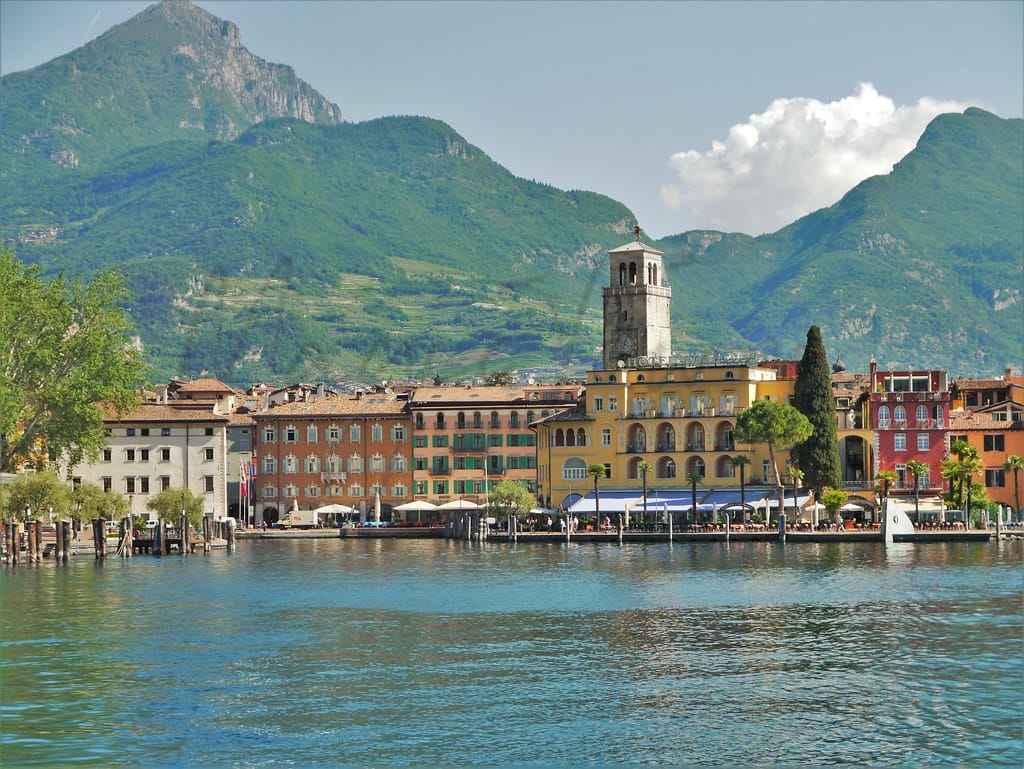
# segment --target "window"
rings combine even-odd
[[[110,448],[104,448],[103,451],[103,461],[108,462],[112,461],[112,453]]]
[[[445,416],[443,412],[439,412],[436,414],[435,427],[437,429],[445,429]]]
[[[1005,474],[1002,468],[996,469],[985,469],[985,487],[998,487],[1000,488],[1005,486]]]
[[[127,428],[125,433],[127,437],[132,437],[136,435],[136,429],[134,428]]]
[[[164,437],[170,436],[171,434],[171,429],[168,427],[162,427],[160,430],[160,435]]]
[[[159,481],[160,489],[163,490],[170,488],[171,484],[171,478],[168,476],[160,476]]]
[[[112,478],[108,476],[101,478],[102,483],[102,487],[104,492],[108,492],[112,491]]]
[[[423,435],[415,435],[413,441],[414,448],[427,448],[427,436]]]
[[[593,407],[594,411],[602,411],[604,402],[603,397],[599,396],[594,396]]]
[[[903,405],[899,405],[894,408],[893,413],[893,417],[898,426],[906,421],[906,410]]]
[[[918,405],[915,411],[915,416],[916,420],[920,423],[927,423],[928,419],[928,408],[924,405]]]
[[[383,456],[379,454],[375,454],[370,457],[370,472],[384,472],[385,468],[385,461]]]
[[[406,441],[406,430],[405,425],[394,425],[391,430],[391,437],[392,441],[397,442]]]
[[[318,440],[318,428],[314,425],[308,425],[306,432],[306,441],[309,443],[316,443]]]
[[[214,450],[211,446],[204,449],[204,460],[208,461],[212,461],[214,458]]]
[[[140,435],[145,437],[149,437],[150,432],[149,428],[141,428],[140,431]]]
[[[354,455],[348,458],[348,468],[349,472],[363,472],[363,458],[358,455]]]
[[[448,481],[444,480],[435,480],[433,483],[433,491],[434,495],[441,496],[448,494]]]
[[[350,441],[357,442],[361,440],[361,425],[355,424],[350,426]]]
[[[906,433],[894,433],[894,451],[906,451]]]
[[[125,454],[125,459],[130,462],[135,460],[135,449],[126,449]]]
[[[150,449],[140,449],[140,460],[148,463],[150,456]]]
[[[930,437],[928,433],[917,433],[917,451],[927,451],[930,446]]]
[[[606,447],[611,445],[611,432],[610,428],[602,428],[601,435],[601,445]]]
[[[308,473],[316,473],[320,472],[320,461],[319,457],[313,456],[308,456],[305,461],[305,471]]]
[[[339,427],[335,425],[330,425],[327,429],[326,433],[328,442],[337,442],[341,440],[341,431]]]
[[[466,426],[466,420],[464,412],[458,412],[456,416],[456,429],[464,429]]]
[[[203,477],[203,481],[204,491],[207,493],[212,493],[214,490],[214,477],[209,475]]]
[[[125,492],[130,494],[135,493],[136,486],[134,477],[126,477],[125,480]]]
[[[144,476],[139,478],[139,491],[144,494],[148,494],[150,490],[149,480],[149,476]]]
[[[497,411],[492,411],[490,415],[490,427],[495,429],[500,428],[500,417]]]
[[[211,427],[208,427],[204,428],[204,435],[207,436],[213,436],[214,434],[214,429]]]
[[[396,455],[392,458],[391,467],[392,472],[406,472],[408,468],[408,460],[406,456],[402,455]],[[400,494],[395,496],[401,496]]]
[[[983,438],[983,443],[984,451],[1005,451],[1005,436],[1001,434],[986,434]]]
[[[276,458],[268,456],[263,458],[261,472],[265,474],[272,474],[276,472],[277,466]]]
[[[391,491],[391,496],[398,499],[404,498],[408,496],[407,491],[407,487],[400,483],[396,483],[398,484],[393,485]]]
[[[288,484],[283,489],[283,496],[286,498],[297,498],[299,495],[299,488],[292,484]]]
[[[510,419],[509,424],[510,428],[518,428],[520,425],[520,418],[518,412],[514,411],[510,413]]]
[[[161,461],[170,461],[171,457],[171,452],[169,448],[160,448],[160,457]]]
[[[473,417],[473,429],[481,429],[483,424],[482,415],[480,412],[474,412]]]
[[[262,498],[275,498],[277,495],[277,491],[275,486],[271,485],[266,485],[261,489],[261,494]]]
[[[611,412],[615,412],[618,410],[617,405],[617,396],[609,396],[608,401],[608,410]]]
[[[438,448],[444,448],[448,446],[448,435],[433,435],[433,447]]]
[[[284,474],[294,474],[298,472],[298,458],[293,455],[289,455],[284,458],[282,466]]]
[[[276,430],[270,427],[266,427],[263,431],[262,441],[266,443],[272,443],[276,441]]]
[[[371,428],[371,440],[374,442],[383,442],[383,425],[379,424],[373,424]]]
[[[890,427],[890,412],[889,407],[883,405],[878,408],[878,427],[882,429],[886,429]]]
[[[284,442],[289,443],[296,443],[298,439],[298,429],[294,426],[288,426],[283,430]]]

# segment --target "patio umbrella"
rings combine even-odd
[[[315,509],[314,512],[320,514],[326,515],[335,514],[349,514],[355,512],[354,508],[337,503],[333,503]]]
[[[459,511],[480,510],[482,506],[467,500],[459,499],[442,504],[438,508],[439,510],[454,511]]]
[[[417,522],[421,522],[422,511],[437,511],[438,506],[424,500],[414,500],[397,506],[393,510],[403,512],[416,512],[417,516]]]

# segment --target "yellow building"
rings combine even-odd
[[[593,477],[587,474],[591,463],[605,466],[605,478],[599,478],[600,512],[620,513],[638,501],[646,482],[649,504],[658,509],[659,500],[681,500],[676,510],[693,506],[693,479],[697,477],[697,504],[711,509],[740,500],[740,472],[736,457],[741,456],[750,460],[744,467],[744,501],[750,504],[772,494],[773,477],[766,446],[745,446],[734,441],[736,415],[758,398],[789,402],[794,382],[777,379],[776,371],[735,360],[709,359],[702,365],[663,365],[665,360],[633,360],[618,369],[589,372],[584,401],[576,408],[537,423],[538,496],[547,506],[565,508],[593,491]],[[783,474],[787,455],[778,457]],[[650,466],[645,475],[643,462]]]

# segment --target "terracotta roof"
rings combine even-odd
[[[182,385],[177,388],[177,392],[190,393],[206,392],[207,393],[232,393],[237,392],[232,388],[217,378],[204,378],[191,381]]]
[[[283,403],[255,415],[257,421],[262,418],[275,418],[281,416],[304,416],[361,415],[403,415],[407,402],[388,396],[364,396],[360,398],[344,396],[340,397],[312,398],[308,400]]]
[[[1008,421],[996,421],[990,413],[958,410],[950,411],[950,431],[993,430],[1005,430],[1013,427],[1015,423]]]
[[[109,406],[100,408],[105,413],[104,421],[109,422],[187,422],[228,422],[228,417],[221,415],[214,414],[211,409],[179,409],[169,405],[146,403],[134,410],[125,413],[118,417]]]
[[[535,403],[552,403],[552,401],[529,401],[526,397],[527,389],[534,390],[538,388],[490,386],[469,387],[449,386],[433,387],[418,387],[410,399],[410,405],[422,407],[436,405],[479,404],[485,403],[490,404],[528,405]]]

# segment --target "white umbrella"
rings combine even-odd
[[[327,515],[332,514],[349,514],[355,512],[354,508],[337,503],[333,503],[318,508],[314,510],[315,513]]]
[[[480,510],[482,506],[467,500],[459,499],[442,504],[438,508],[439,510],[454,511]]]
[[[405,512],[416,512],[417,516],[417,522],[422,521],[422,512],[427,511],[437,511],[438,506],[424,500],[414,500],[392,508],[396,511]]]

